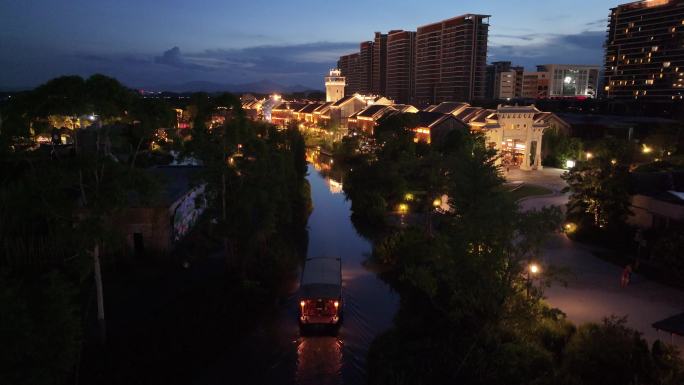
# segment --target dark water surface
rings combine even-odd
[[[297,294],[295,290],[269,321],[254,321],[263,324],[254,335],[232,347],[227,347],[226,357],[217,357],[217,362],[208,365],[210,369],[197,376],[197,384],[362,384],[366,381],[365,361],[370,344],[376,336],[390,327],[399,302],[398,295],[391,290],[389,286],[363,265],[371,251],[371,243],[357,233],[350,219],[350,202],[346,201],[340,184],[324,177],[310,164],[308,179],[310,183],[314,210],[309,220],[309,256],[338,256],[342,258],[343,278],[344,314],[343,323],[337,335],[300,335],[297,320]]]

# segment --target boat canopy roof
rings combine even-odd
[[[308,258],[305,264],[301,282],[302,287],[309,285],[331,285],[341,287],[341,258],[329,257]]]

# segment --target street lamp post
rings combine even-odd
[[[535,276],[540,273],[541,270],[539,265],[533,262],[528,265],[527,272],[527,281],[526,294],[528,298],[530,297],[530,293],[529,293],[532,282],[533,276]]]

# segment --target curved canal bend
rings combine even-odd
[[[373,272],[367,269],[365,264],[371,252],[371,243],[357,233],[351,221],[351,203],[347,201],[339,183],[322,175],[310,164],[308,179],[311,186],[311,196],[314,208],[309,220],[308,256],[339,256],[342,260],[344,311],[344,319],[338,334],[334,336],[317,335],[313,336],[301,336],[298,327],[297,291],[293,292],[281,306],[271,321],[265,323],[249,341],[246,345],[233,347],[237,351],[221,358],[195,383],[202,384],[298,384],[302,385],[347,384],[366,384],[366,359],[369,347],[375,337],[390,328],[399,304],[399,296]]]

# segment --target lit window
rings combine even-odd
[[[651,49],[652,52],[657,52],[659,48],[658,46],[652,46]]]
[[[652,85],[654,84],[654,80],[652,79],[648,79],[644,82],[648,85]]]

